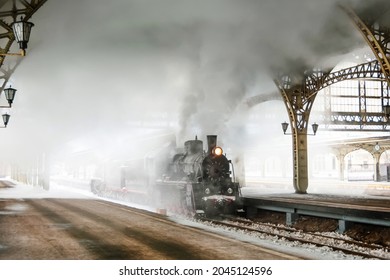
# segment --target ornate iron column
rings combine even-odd
[[[317,70],[303,71],[303,75],[298,72],[291,74],[280,76],[280,78],[275,80],[275,82],[281,93],[288,112],[291,128],[293,152],[293,185],[296,193],[304,194],[307,193],[308,183],[308,167],[307,128],[311,109],[318,90],[311,90],[311,81],[318,81],[323,74],[321,70],[315,69]]]
[[[345,161],[345,157],[347,153],[345,152],[341,149],[333,148],[333,152],[336,156],[337,159],[339,163],[339,180],[344,181],[345,177],[344,179],[345,166],[344,161]]]
[[[379,182],[380,180],[380,166],[379,162],[380,158],[380,154],[376,153],[374,155],[373,153],[374,163],[375,161],[374,176],[374,181]]]
[[[369,149],[373,157],[375,166],[374,167],[374,181],[378,182],[381,180],[380,175],[380,159],[381,155],[384,150],[377,142],[371,149]]]

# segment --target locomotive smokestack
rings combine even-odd
[[[216,147],[217,141],[217,135],[207,135],[208,150],[208,154],[211,154],[213,149]]]

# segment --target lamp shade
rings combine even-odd
[[[317,131],[319,126],[317,123],[313,123],[312,126],[312,128],[315,135]]]
[[[11,85],[10,87],[5,89],[4,88],[5,96],[10,106],[12,105],[15,95],[16,91],[16,89],[12,88],[11,89]]]
[[[283,132],[286,133],[287,129],[289,125],[287,122],[283,122],[282,124],[281,122]]]
[[[5,128],[6,127],[9,121],[10,117],[10,115],[6,113],[7,114],[4,114],[2,115],[4,124]]]
[[[27,45],[29,41],[31,29],[34,25],[33,23],[29,22],[23,21],[22,17],[20,21],[15,21],[12,25],[12,27],[14,34],[16,40],[19,44],[20,49],[24,50],[27,49]]]

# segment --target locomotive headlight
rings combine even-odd
[[[231,195],[232,193],[233,195],[233,189],[232,188],[228,188],[227,191],[227,193]]]
[[[213,150],[213,154],[217,156],[221,156],[223,153],[223,152],[222,148],[217,146],[217,148],[216,146]]]
[[[208,188],[205,189],[205,194],[208,195],[210,194],[210,189]]]

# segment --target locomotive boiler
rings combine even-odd
[[[166,208],[173,208],[197,215],[204,214],[208,216],[213,216],[221,213],[232,214],[241,209],[240,192],[239,182],[235,182],[234,173],[234,168],[232,162],[224,155],[221,147],[217,146],[217,135],[207,135],[207,151],[203,151],[203,142],[195,137],[195,140],[189,140],[184,143],[184,151],[174,155],[164,175],[155,184],[160,203]]]

